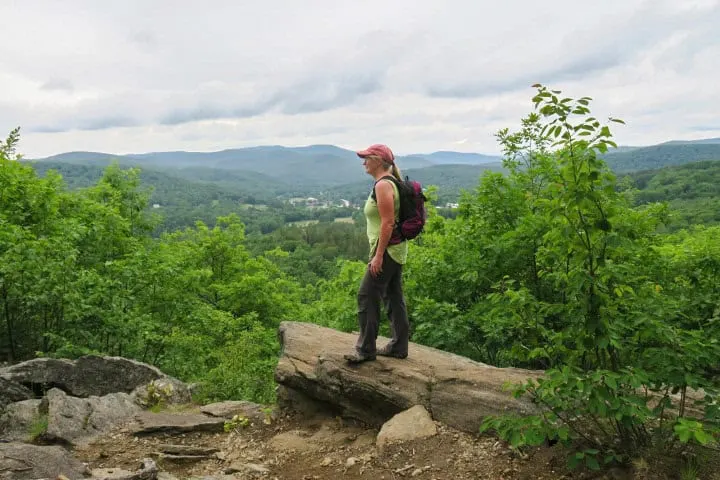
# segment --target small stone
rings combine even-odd
[[[415,477],[423,473],[423,469],[419,468],[417,468],[411,473],[411,477]]]
[[[354,457],[349,457],[346,462],[346,467],[351,467],[355,465],[357,463],[358,459]]]
[[[264,465],[250,464],[250,463],[245,465],[247,471],[254,473],[262,473],[260,474],[268,473],[269,471]]]
[[[331,465],[332,461],[331,458],[327,457],[325,457],[322,462],[321,465],[322,467],[326,467]]]

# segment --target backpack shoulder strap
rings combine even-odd
[[[384,176],[379,179],[373,184],[372,195],[371,194],[373,201],[377,201],[375,190],[375,185],[376,187],[377,183],[383,180],[391,180],[397,187],[397,180],[394,176],[390,175],[386,175],[388,176]]]

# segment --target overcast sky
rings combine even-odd
[[[514,128],[532,108],[533,83],[540,82],[574,97],[593,96],[593,112],[602,119],[610,115],[624,119],[628,125],[613,127],[618,142],[627,145],[646,145],[674,139],[720,137],[720,0],[605,0],[601,2],[513,0],[492,1],[370,0],[126,0],[114,2],[97,0],[0,0],[0,135],[19,125],[22,129],[21,151],[31,158],[68,151],[85,150],[119,153],[178,150],[211,151],[244,146],[330,144],[356,149],[378,142],[389,144],[399,154],[450,150],[499,153],[494,134],[502,127]]]

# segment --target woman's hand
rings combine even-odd
[[[383,258],[376,255],[372,257],[372,259],[368,266],[370,270],[370,273],[375,277],[377,277],[382,271]]]

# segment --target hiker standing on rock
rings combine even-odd
[[[362,158],[366,173],[373,177],[375,181],[373,189],[364,206],[370,250],[370,260],[358,292],[358,318],[360,333],[356,345],[355,353],[344,356],[349,363],[359,363],[375,359],[377,355],[399,358],[406,358],[408,353],[409,331],[409,324],[404,296],[402,289],[402,269],[407,260],[408,250],[408,241],[397,237],[394,232],[400,213],[400,194],[398,183],[403,181],[391,149],[385,145],[376,144],[355,153]],[[392,336],[391,341],[381,349],[376,348],[382,300],[385,300]]]

